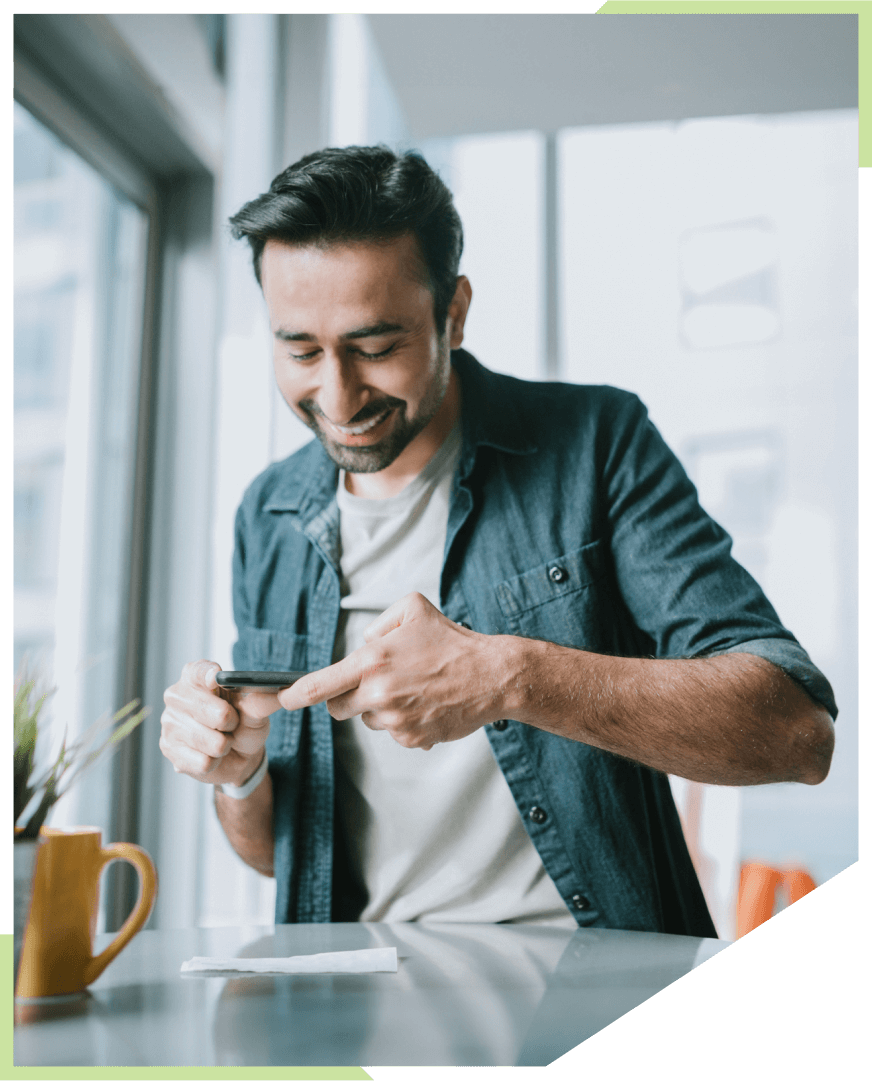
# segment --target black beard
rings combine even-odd
[[[437,380],[421,403],[418,415],[409,421],[405,402],[397,398],[387,397],[367,404],[353,419],[352,424],[360,424],[378,415],[387,407],[394,409],[396,414],[391,431],[379,443],[362,447],[349,447],[333,441],[318,420],[323,414],[312,401],[300,401],[299,408],[305,416],[305,423],[314,433],[329,457],[342,469],[350,473],[377,473],[389,467],[435,416],[441,406],[447,391],[450,368],[446,366],[444,378]]]
[[[362,447],[349,447],[333,441],[314,415],[309,414],[307,422],[328,455],[342,470],[353,473],[376,473],[386,468],[396,460],[408,444],[422,429],[424,425],[410,424],[405,415],[405,402],[396,410],[399,415],[394,421],[392,431],[380,443]]]

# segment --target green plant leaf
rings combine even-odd
[[[150,712],[149,707],[144,707],[117,728],[102,743],[79,761],[83,748],[93,741],[94,735],[92,730],[98,726],[102,729],[106,727],[106,721],[102,717],[71,749],[71,761],[67,763],[61,776],[66,773],[67,769],[71,771],[63,790],[58,792],[58,798],[92,765],[106,752],[113,753],[117,746]],[[111,717],[110,723],[114,723],[139,705],[138,699],[128,704]]]
[[[52,806],[86,770],[105,754],[112,754],[120,744],[144,719],[151,711],[147,708],[137,709],[141,702],[137,699],[125,705],[114,714],[101,716],[73,744],[68,744],[68,734],[65,729],[59,751],[50,764],[34,777],[35,754],[40,735],[40,714],[47,698],[54,692],[54,688],[39,694],[39,681],[22,669],[15,684],[14,705],[14,823],[18,823],[38,794],[39,799],[35,810],[29,814],[21,835],[25,838],[36,837]]]

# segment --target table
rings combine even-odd
[[[15,1066],[91,1066],[240,1067],[267,1066],[467,1066],[546,1065],[728,945],[716,940],[627,931],[496,924],[371,924],[355,923],[143,931],[77,1002],[20,1008],[14,1035]],[[216,977],[180,975],[180,964],[193,956],[278,956],[394,945],[398,949],[398,973]],[[97,945],[101,950],[112,936],[103,935]]]

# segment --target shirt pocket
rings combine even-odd
[[[242,627],[233,650],[233,662],[237,670],[266,671],[308,671],[308,637],[304,635],[292,634],[262,628]]]
[[[509,632],[524,637],[539,637],[555,643],[590,649],[601,648],[602,628],[608,625],[610,605],[607,548],[600,539],[572,551],[555,557],[525,572],[496,584],[497,599]]]

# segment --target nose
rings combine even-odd
[[[360,378],[355,365],[334,354],[327,354],[321,364],[321,381],[316,401],[324,415],[333,423],[341,425],[348,424],[355,416],[366,402],[369,396]]]

